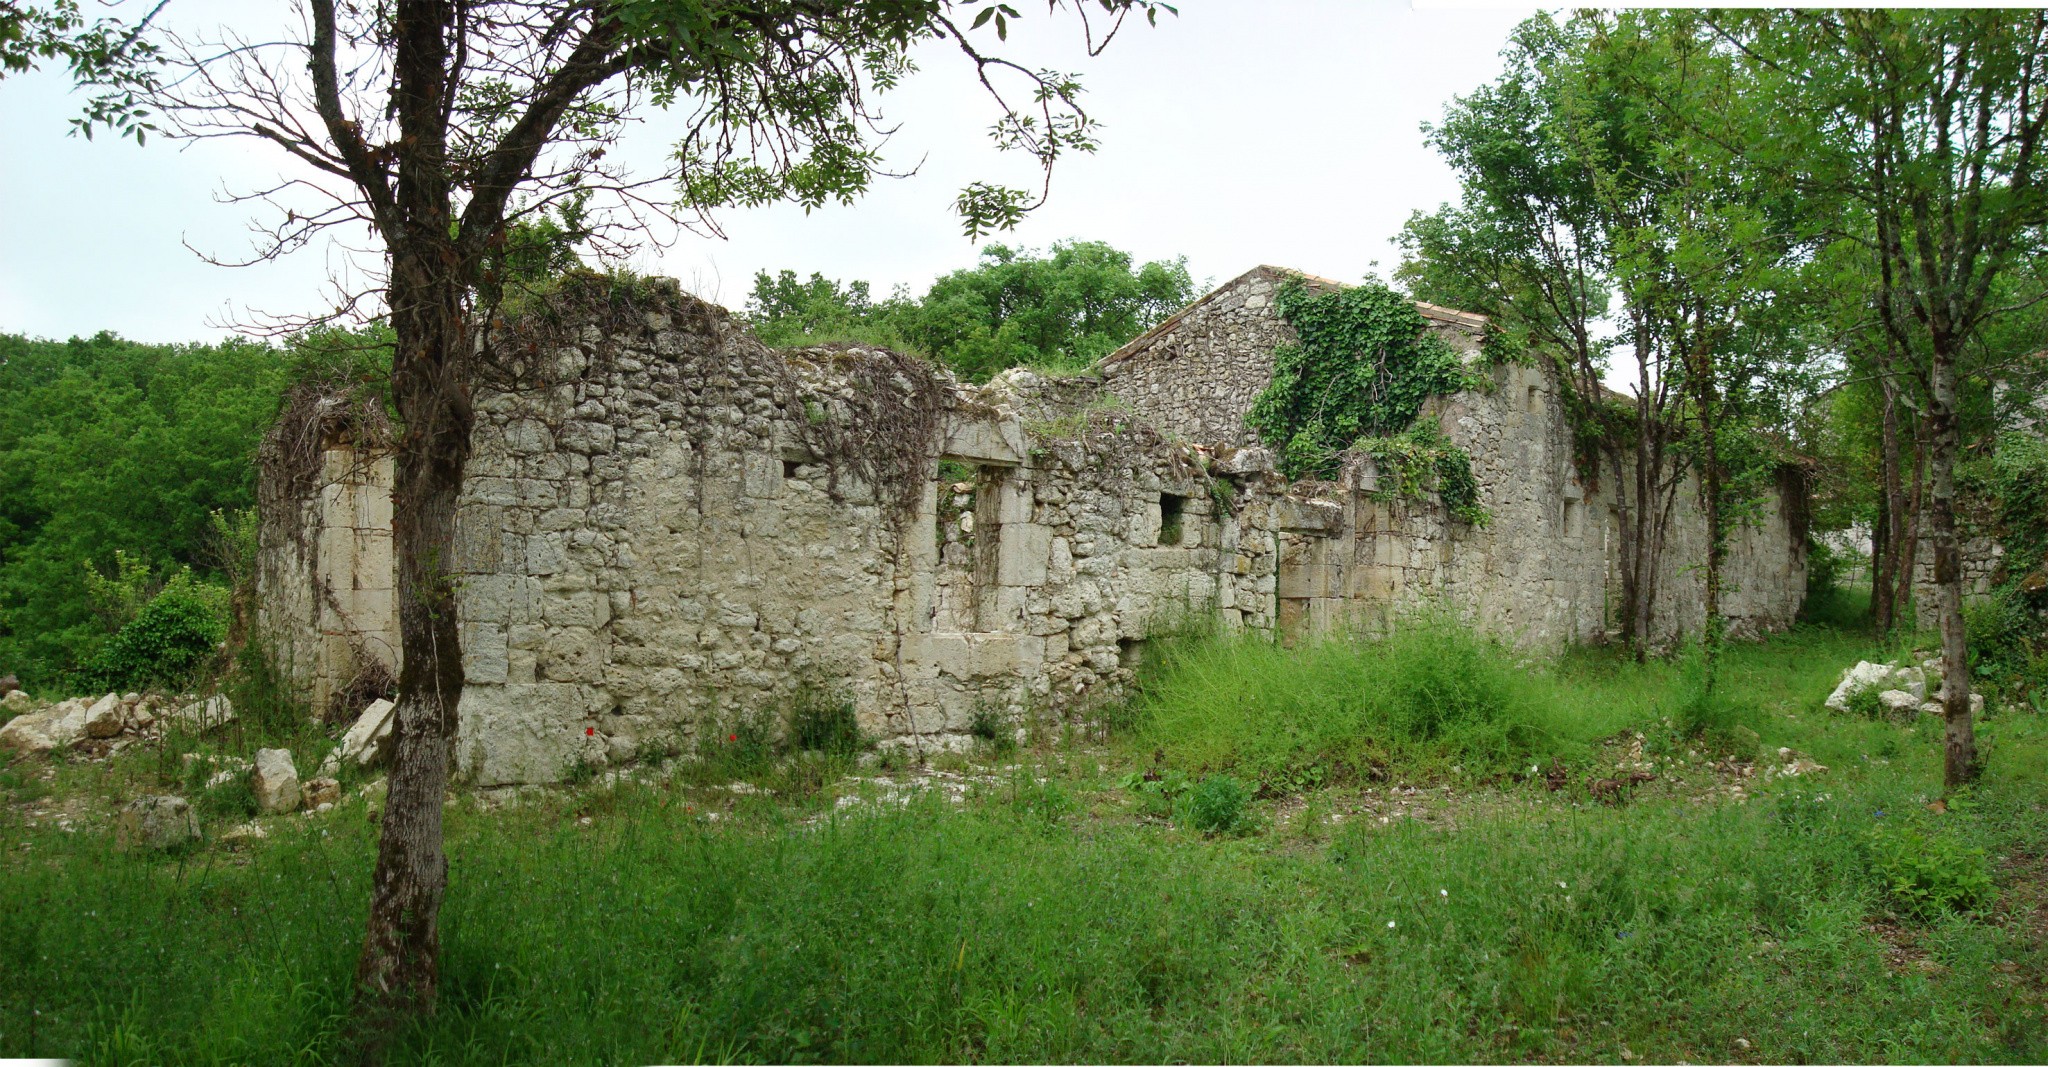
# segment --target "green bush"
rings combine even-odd
[[[1157,642],[1159,652],[1147,669],[1136,710],[1140,723],[1132,742],[1142,750],[1160,750],[1172,765],[1196,772],[1229,770],[1274,790],[1375,776],[1398,764],[1403,774],[1447,770],[1455,764],[1474,774],[1507,772],[1555,750],[1560,712],[1555,681],[1519,662],[1512,652],[1447,619],[1424,617],[1404,620],[1384,639],[1335,637],[1287,648],[1258,637],[1198,637]]]
[[[1176,819],[1203,834],[1235,833],[1250,827],[1248,805],[1253,791],[1243,783],[1229,776],[1217,775],[1208,778],[1185,793],[1176,804]]]
[[[1906,824],[1881,825],[1869,832],[1868,845],[1872,870],[1893,906],[1905,914],[1928,920],[1949,913],[1972,913],[1990,901],[1994,888],[1985,850],[1965,845],[1946,835],[1924,833]]]
[[[86,680],[97,689],[180,688],[190,683],[208,663],[226,634],[227,594],[223,588],[202,582],[182,570],[100,649],[84,671]]]

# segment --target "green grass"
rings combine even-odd
[[[2004,714],[1985,725],[1986,781],[1944,815],[1925,808],[1939,791],[1939,730],[1826,715],[1817,706],[1859,639],[1831,630],[1805,630],[1731,652],[1724,684],[1742,692],[1766,748],[1787,744],[1831,766],[1825,775],[1750,781],[1747,803],[1657,792],[1612,809],[1508,779],[1442,794],[1458,818],[1440,823],[1362,815],[1363,788],[1325,787],[1306,796],[1312,829],[1278,818],[1303,798],[1255,801],[1252,833],[1215,836],[1139,817],[1140,798],[1112,783],[1135,763],[1058,750],[957,806],[941,799],[850,808],[729,792],[691,777],[568,791],[504,812],[452,805],[441,1010],[399,1036],[391,1062],[965,1061],[1592,1060],[1676,1060],[2042,1062],[2048,1047],[2040,994],[2048,959],[2033,918],[2048,896],[2041,842],[2048,831],[2048,730],[2034,714]],[[0,813],[0,1055],[60,1055],[95,1063],[322,1063],[347,1057],[346,1007],[377,829],[354,801],[325,817],[270,820],[271,838],[239,853],[213,843],[176,858],[122,855],[100,830],[65,834]],[[1591,762],[1589,741],[1625,730],[1665,765],[1686,767],[1691,739],[1665,721],[1684,700],[1684,664],[1633,665],[1591,651],[1522,672],[1560,753]],[[1430,735],[1387,731],[1372,752],[1413,753],[1419,771],[1489,754],[1525,712],[1489,705],[1493,651],[1470,645],[1457,674],[1404,676],[1403,686],[1468,702]],[[1940,841],[1939,863],[1981,853],[1997,894],[1976,914],[1916,916],[1882,876],[1914,840]],[[1302,680],[1261,676],[1302,693],[1269,708],[1314,707],[1361,650],[1301,648]],[[1198,771],[1191,749],[1166,757],[1173,771]],[[1297,751],[1263,739],[1245,753]],[[1217,748],[1218,772],[1244,762]]]

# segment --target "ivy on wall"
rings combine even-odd
[[[1334,477],[1351,451],[1372,455],[1382,472],[1384,491],[1418,498],[1432,488],[1459,519],[1484,524],[1468,453],[1452,444],[1434,425],[1415,426],[1416,418],[1428,398],[1454,393],[1472,385],[1458,353],[1428,329],[1422,315],[1407,298],[1375,282],[1321,294],[1292,279],[1276,295],[1275,310],[1295,328],[1299,341],[1276,348],[1273,381],[1255,400],[1246,422],[1263,440],[1279,449],[1281,470],[1291,478]]]

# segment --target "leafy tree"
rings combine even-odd
[[[954,203],[970,238],[1013,225],[1046,196],[1056,160],[1097,145],[1073,75],[1030,69],[984,50],[981,42],[1006,38],[1014,7],[971,0],[756,0],[713,4],[681,0],[426,0],[366,5],[307,0],[301,32],[270,41],[161,39],[169,69],[144,96],[179,137],[247,137],[273,148],[301,169],[268,194],[277,213],[255,254],[282,255],[333,226],[368,232],[385,260],[378,290],[349,296],[387,308],[394,344],[390,395],[402,428],[395,451],[394,542],[402,661],[390,785],[356,990],[366,1050],[373,1054],[404,1012],[432,1009],[437,988],[439,911],[447,876],[440,821],[463,673],[453,597],[454,518],[470,448],[472,371],[482,358],[472,310],[507,283],[503,252],[519,223],[567,202],[585,213],[571,231],[590,247],[626,247],[658,204],[643,193],[652,184],[674,182],[682,209],[706,224],[718,208],[790,201],[811,208],[857,198],[884,168],[875,95],[901,82],[914,44],[933,39],[960,48],[997,104],[997,145],[1029,154],[1045,176],[1037,193],[976,181]],[[680,118],[676,147],[657,174],[629,174],[611,149],[627,123],[650,104]],[[1076,17],[1092,53],[1106,47],[1131,13],[1157,18],[1158,0],[1048,0],[1049,13]]]
[[[2042,137],[2048,130],[2048,13],[1953,9],[1760,13],[1718,23],[1742,56],[1759,92],[1778,102],[1780,118],[1761,129],[1750,145],[1794,187],[1824,191],[1857,206],[1852,217],[1866,223],[1839,236],[1865,252],[1877,281],[1873,317],[1925,405],[1928,517],[1943,646],[1946,784],[1956,789],[1979,771],[1969,707],[1968,654],[1957,527],[1956,470],[1962,449],[1963,377],[1986,326],[2011,307],[1998,302],[2002,281],[2033,249],[2048,213],[2048,188],[2043,182]]]
[[[111,17],[87,21],[77,0],[59,0],[41,5],[0,0],[0,77],[31,71],[52,60],[65,63],[75,84],[93,91],[83,115],[73,121],[74,131],[90,137],[96,128],[105,127],[143,143],[154,126],[140,100],[159,54],[156,45],[142,35],[167,0],[158,0],[138,24],[131,26]]]
[[[1134,265],[1130,255],[1100,242],[1058,242],[1043,255],[994,243],[983,250],[981,264],[939,277],[920,300],[901,290],[886,300],[875,300],[866,281],[839,283],[814,273],[804,282],[792,271],[758,274],[747,311],[758,333],[771,344],[789,344],[808,339],[849,339],[921,349],[969,380],[982,381],[1012,366],[1028,366],[1058,371],[1089,366],[1189,302],[1195,294],[1183,259]]]
[[[1184,259],[1150,262],[1134,268],[1130,255],[1099,241],[1057,242],[1044,256],[994,243],[983,250],[981,264],[940,277],[901,327],[906,338],[938,356],[962,375],[978,382],[1015,365],[1069,371],[1092,364],[1190,301],[1195,293]]]

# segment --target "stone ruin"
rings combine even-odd
[[[1395,626],[1407,610],[1445,610],[1520,646],[1547,648],[1608,637],[1619,588],[1616,512],[1605,488],[1581,480],[1551,372],[1540,366],[1493,366],[1491,388],[1437,399],[1423,412],[1471,454],[1489,525],[1459,522],[1435,499],[1387,498],[1367,460],[1336,482],[1288,483],[1242,423],[1290,329],[1272,308],[1287,271],[1262,266],[1228,283],[1077,377],[1013,370],[978,388],[897,353],[850,345],[771,351],[728,314],[664,281],[527,316],[498,333],[481,387],[455,558],[466,679],[455,749],[460,777],[481,787],[555,780],[577,762],[627,761],[645,742],[685,742],[734,716],[787,706],[805,692],[851,702],[862,728],[888,745],[959,747],[976,723],[1077,715],[1127,686],[1150,638],[1191,620],[1284,637]],[[282,667],[317,707],[363,700],[362,678],[396,676],[389,460],[380,442],[330,427],[301,486],[265,493],[260,619]],[[1738,635],[1786,627],[1803,599],[1805,534],[1796,480],[1731,545],[1724,610]],[[1657,618],[1667,637],[1701,627],[1703,526],[1693,492],[1680,492]],[[1422,306],[1431,328],[1474,357],[1485,321],[1476,315]]]

